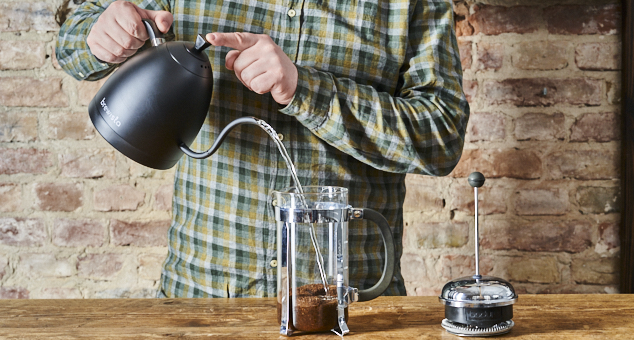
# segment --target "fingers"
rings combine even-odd
[[[148,34],[143,24],[139,28],[139,25],[125,18],[119,17],[115,17],[112,24],[108,25],[109,29],[103,32],[119,44],[124,49],[133,49],[135,50],[141,47],[148,38]]]
[[[240,55],[234,64],[234,71],[238,79],[250,90],[259,94],[269,93],[279,80],[280,70],[274,67],[271,67],[271,61],[265,58],[259,59],[249,59],[245,61],[242,55]]]
[[[267,77],[266,75],[269,68],[266,61],[259,59],[247,65],[244,69],[236,68],[235,70],[236,74],[242,83],[248,88],[256,93],[261,94],[268,92],[273,85],[266,85],[268,84],[263,82],[263,79],[269,78],[274,78],[269,75]],[[263,78],[256,81],[254,79]]]
[[[140,9],[135,5],[126,1],[116,1],[109,6],[106,10],[99,18],[98,23],[103,19],[105,27],[101,28],[113,35],[128,35],[144,42],[148,37],[147,32],[141,20],[142,18],[139,13]]]
[[[91,52],[99,59],[106,62],[111,63],[121,63],[127,59],[124,57],[120,57],[116,56],[110,52],[109,51],[109,50],[97,43],[93,43],[90,47],[91,47]]]
[[[236,76],[245,86],[251,90],[250,84],[250,80],[254,77],[265,71],[260,70],[263,64],[259,62],[260,60],[259,55],[250,50],[242,51],[233,50],[228,53],[225,61],[225,65],[228,69],[233,70]]]
[[[173,16],[170,12],[164,11],[157,11],[142,9],[135,6],[136,9],[141,18],[151,20],[155,22],[158,28],[161,32],[166,33],[172,25],[173,21]]]
[[[103,31],[93,30],[87,38],[87,43],[90,48],[92,53],[98,58],[109,63],[118,63],[123,62],[127,58],[135,53],[137,49],[135,48],[126,48],[122,46],[122,44],[113,39],[107,32]]]
[[[243,71],[253,63],[259,59],[254,57],[252,53],[248,53],[249,51],[242,52],[237,50],[233,50],[228,52],[225,58],[225,67],[230,70],[233,70],[236,76],[246,87],[250,89],[249,84],[243,78]]]
[[[284,105],[288,104],[292,98],[297,88],[297,68],[285,53],[268,35],[258,34],[232,32],[234,33],[210,33],[205,37],[212,45],[233,48],[234,50],[228,52],[225,57],[225,65],[229,70],[233,70],[238,80],[249,89],[259,94],[270,93],[275,101]]]
[[[265,72],[258,75],[250,80],[250,89],[254,92],[260,94],[271,92],[276,83],[275,78],[271,76],[269,72]]]
[[[217,46],[223,46],[228,47],[242,51],[251,47],[256,44],[256,43],[265,36],[250,33],[240,32],[233,32],[231,33],[211,33],[207,34],[206,38],[212,45]]]
[[[237,50],[230,50],[225,57],[225,67],[230,70],[234,70],[234,66],[233,66],[236,59],[237,59],[241,52]]]
[[[276,53],[276,45],[268,44],[262,44],[237,53],[233,52],[237,50],[229,51],[225,60],[226,66],[231,66],[230,69],[234,70],[237,76],[244,80],[245,76],[250,75],[254,77],[262,72],[258,71],[262,68],[274,70],[277,69],[276,65],[280,65],[281,61],[278,54]],[[280,48],[280,53],[283,53]]]
[[[144,41],[130,35],[121,27],[116,24],[108,24],[109,19],[100,17],[98,21],[103,21],[110,29],[106,30],[98,28],[93,28],[90,33],[87,39],[87,42],[93,54],[103,61],[112,62],[115,60],[125,59],[135,53],[137,49],[143,45]],[[101,50],[97,47],[97,50],[93,50],[93,46],[98,46],[106,51],[98,51]],[[114,58],[108,56],[108,54],[113,55]],[[103,52],[107,52],[105,56]]]
[[[167,32],[173,21],[171,13],[164,11],[154,11],[141,9],[132,3],[127,1],[115,1],[100,15],[97,21],[90,31],[86,41],[92,52],[99,59],[112,63],[119,63],[124,61],[135,53],[144,43],[148,38],[148,33],[141,19],[149,19],[153,20],[157,23],[157,27],[163,32]]]

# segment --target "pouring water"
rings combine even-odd
[[[304,192],[298,178],[296,170],[285,147],[279,138],[277,133],[269,124],[262,120],[258,120],[258,125],[272,138],[275,143],[291,174],[293,180],[299,193],[300,202],[306,209],[308,207],[303,196]],[[326,296],[328,293],[328,285],[325,271],[323,263],[323,257],[317,242],[313,223],[309,224],[309,232],[312,244],[316,254],[316,258],[324,290]]]

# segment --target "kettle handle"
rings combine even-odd
[[[201,152],[196,152],[190,149],[186,144],[181,142],[179,146],[184,153],[190,157],[197,159],[202,159],[207,158],[214,154],[220,146],[231,130],[235,127],[242,124],[260,125],[260,120],[254,117],[249,116],[245,117],[242,117],[232,121],[226,126],[222,130],[211,147],[207,151]]]
[[[155,47],[161,44],[165,43],[165,41],[163,33],[159,30],[154,21],[147,19],[142,19],[142,21],[146,28],[149,38],[150,43]]]
[[[351,219],[364,219],[372,221],[378,226],[380,230],[385,251],[385,261],[381,278],[375,285],[368,289],[364,290],[359,290],[358,295],[358,301],[368,301],[374,299],[382,294],[389,286],[393,278],[395,267],[395,250],[393,236],[388,222],[382,214],[374,210],[366,208],[359,209],[353,208],[353,214],[351,215]]]

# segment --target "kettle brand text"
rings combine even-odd
[[[118,116],[114,116],[109,109],[105,101],[106,98],[104,97],[100,103],[103,109],[109,118],[114,122],[117,127],[120,127],[121,125],[121,121],[118,120]]]

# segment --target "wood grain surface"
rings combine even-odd
[[[101,299],[97,300],[0,300],[0,339],[264,339],[287,339],[279,333],[279,326],[276,321],[275,299]],[[513,339],[634,339],[634,295],[520,295],[518,301],[514,306],[514,318],[515,326],[510,333],[496,338]],[[444,315],[444,307],[436,297],[380,297],[372,301],[352,304],[349,311],[349,325],[351,332],[345,339],[461,339],[446,332],[440,325]],[[338,339],[334,333],[304,334],[298,333],[290,338],[307,339]]]

